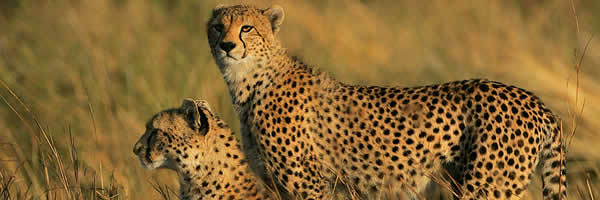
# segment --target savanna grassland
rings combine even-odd
[[[175,174],[167,170],[148,171],[143,169],[132,152],[133,145],[143,132],[145,122],[156,112],[179,105],[184,97],[194,97],[208,100],[215,110],[235,129],[239,127],[225,84],[210,54],[205,31],[205,24],[216,1],[191,0],[101,0],[87,1],[71,0],[37,1],[3,0],[0,6],[0,199],[173,199],[178,188]],[[517,85],[533,92],[564,119],[565,142],[569,144],[567,153],[569,194],[571,199],[591,199],[590,194],[600,195],[600,105],[600,38],[589,39],[600,30],[600,0],[451,1],[370,1],[311,1],[277,1],[286,11],[285,21],[279,34],[283,44],[291,53],[349,83],[406,86],[412,86],[445,82],[459,79],[486,78]],[[536,177],[524,199],[541,199],[540,181]],[[442,189],[437,189],[433,198],[448,199]],[[274,2],[253,2],[264,7]],[[237,2],[219,2],[232,5]]]

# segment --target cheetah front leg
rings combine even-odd
[[[463,171],[461,191],[463,195],[460,199],[487,199],[491,200],[498,199],[520,199],[523,193],[530,181],[534,170],[535,160],[529,165],[524,162],[519,162],[519,157],[523,156],[527,157],[529,153],[522,148],[518,148],[513,142],[508,140],[506,135],[487,132],[483,131],[478,133],[472,138],[470,147],[467,147],[466,156],[462,165]]]
[[[322,166],[315,155],[314,149],[302,134],[292,130],[300,131],[300,128],[291,128],[293,133],[289,133],[287,129],[294,125],[285,126],[273,126],[263,131],[258,131],[250,132],[248,127],[242,126],[242,135],[246,154],[249,158],[252,165],[259,172],[263,172],[262,176],[267,183],[281,195],[283,199],[308,199],[319,200],[331,199],[329,184],[322,174]],[[276,129],[282,131],[277,133]]]
[[[292,167],[292,165],[279,169],[280,172],[279,176],[279,180],[284,182],[284,184],[290,193],[295,194],[293,195],[302,199],[325,200],[333,199],[333,197],[330,185],[327,180],[321,173],[322,168],[321,164],[316,161],[316,156],[312,155],[307,155],[303,156],[297,157],[291,159],[300,160],[300,166]]]
[[[241,139],[244,153],[248,160],[249,168],[265,183],[271,187],[276,187],[271,177],[267,171],[265,165],[256,137],[251,132],[249,127],[243,123],[240,124],[241,135]]]

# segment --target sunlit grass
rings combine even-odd
[[[132,151],[133,145],[142,133],[145,121],[155,113],[178,104],[185,96],[206,99],[220,116],[236,130],[239,126],[224,83],[210,55],[204,25],[216,1],[116,0],[80,1],[61,0],[51,2],[7,0],[0,4],[0,80],[4,83],[0,90],[0,199],[90,199],[145,199],[174,198],[177,188],[174,174],[164,170],[148,171],[142,169]],[[412,86],[472,78],[487,78],[517,85],[532,91],[563,118],[566,133],[570,133],[574,124],[570,121],[586,102],[583,111],[577,118],[577,132],[568,150],[568,176],[570,197],[580,199],[599,192],[600,152],[596,148],[600,143],[600,107],[596,106],[600,98],[600,38],[592,39],[583,58],[582,51],[592,35],[600,30],[600,3],[592,0],[572,1],[482,1],[456,2],[434,1],[312,1],[276,1],[285,8],[286,16],[280,35],[283,44],[295,55],[346,82],[366,84]],[[535,178],[526,199],[540,199],[541,191],[540,181]],[[273,2],[255,2],[263,7]]]

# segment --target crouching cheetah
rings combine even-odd
[[[537,164],[542,161],[543,199],[564,199],[566,195],[566,179],[560,120],[532,93],[514,86],[487,80],[468,80],[410,88],[349,85],[342,83],[288,55],[275,37],[284,18],[283,8],[276,6],[264,9],[243,5],[215,8],[207,25],[208,39],[214,59],[225,79],[242,126],[243,149],[246,155],[252,158],[251,167],[264,178],[270,175],[290,196],[308,199],[328,199],[335,186],[348,188],[362,198],[374,199],[390,193],[415,198],[445,166],[451,165],[458,170],[452,174],[455,191],[461,199],[518,199],[527,188]]]
[[[269,193],[262,183],[249,171],[246,158],[241,151],[240,144],[226,124],[213,114],[208,104],[204,101],[186,99],[180,108],[168,109],[157,114],[147,123],[145,133],[134,146],[134,152],[138,157],[143,167],[148,169],[167,168],[177,172],[180,180],[180,199],[269,199]]]

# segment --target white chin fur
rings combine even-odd
[[[150,163],[145,162],[142,158],[139,158],[141,164],[144,169],[146,169],[151,170],[156,169],[160,167],[165,163],[166,159],[162,159],[153,161]]]
[[[248,76],[253,70],[253,66],[249,65],[247,61],[251,59],[249,55],[243,59],[238,59],[236,60],[232,58],[228,57],[224,57],[219,59],[219,60],[224,78],[230,82],[240,82],[243,78]]]

